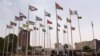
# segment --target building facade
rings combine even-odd
[[[75,49],[77,50],[81,50],[84,46],[88,46],[92,49],[100,49],[100,40],[94,39],[90,41],[85,41],[77,43],[75,43]]]

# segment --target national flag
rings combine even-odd
[[[64,25],[64,28],[67,28],[67,25]]]
[[[34,27],[34,30],[38,30],[38,28],[36,27]]]
[[[59,31],[60,31],[60,29],[56,29]]]
[[[78,19],[82,19],[82,17],[81,16],[77,16]]]
[[[66,30],[63,30],[63,33],[66,33]]]
[[[45,12],[45,16],[51,17],[51,14],[46,11]]]
[[[10,25],[7,25],[8,30],[9,29],[10,29],[14,28]]]
[[[57,14],[57,19],[63,20],[62,19],[59,15],[58,16]]]
[[[75,10],[70,10],[69,8],[70,14],[71,15],[77,15],[77,11]]]
[[[14,22],[10,21],[10,25],[14,26],[18,25]]]
[[[51,24],[53,23],[49,20],[47,20],[47,24]]]
[[[60,25],[61,24],[57,23],[57,26],[60,27]]]
[[[21,18],[17,16],[15,16],[15,21],[23,21],[23,18]]]
[[[29,25],[27,24],[23,24],[23,27],[28,28]]]
[[[58,3],[55,3],[56,9],[64,10],[63,9]]]
[[[44,27],[44,25],[40,23],[40,27]]]
[[[49,29],[53,29],[53,28],[49,26]]]
[[[91,24],[93,28],[93,22],[91,20]]]
[[[41,30],[44,32],[46,32],[46,30],[44,29]]]
[[[75,30],[75,27],[71,27],[71,30]]]
[[[32,25],[36,25],[35,24],[33,21],[29,20],[25,22],[27,23],[26,24]]]
[[[36,11],[38,9],[33,6],[29,5],[29,10],[32,11]]]
[[[71,19],[68,19],[67,17],[67,22],[71,23]]]
[[[25,18],[26,20],[26,17],[23,13],[19,12],[20,19],[21,18]]]
[[[41,18],[37,16],[36,17],[37,22],[38,21],[42,21],[42,18]]]

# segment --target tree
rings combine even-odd
[[[5,40],[5,50],[7,50],[7,45],[10,45],[8,47],[8,51],[11,51],[12,47],[12,44],[13,46],[13,51],[17,50],[16,49],[17,41],[17,36],[14,34],[10,33],[10,34],[6,36],[4,40]],[[8,41],[9,39],[9,43]],[[12,43],[13,41],[13,44]]]
[[[3,45],[4,41],[3,37],[0,37],[0,52],[3,51]]]
[[[91,48],[88,46],[83,46],[83,50],[84,52],[88,52]]]

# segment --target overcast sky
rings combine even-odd
[[[66,18],[69,18],[69,8],[73,10],[77,10],[79,15],[82,16],[82,20],[81,18],[80,23],[82,37],[82,41],[92,40],[93,39],[92,35],[91,20],[93,21],[94,25],[95,37],[96,39],[100,39],[99,36],[100,38],[100,26],[99,28],[100,24],[99,26],[100,22],[100,0],[0,0],[0,36],[5,36],[4,32],[5,33],[6,24],[9,24],[10,21],[14,21],[14,16],[17,15],[18,15],[19,11],[23,13],[27,16],[28,14],[28,5],[30,4],[36,7],[37,9],[38,7],[38,10],[34,12],[30,12],[30,20],[34,21],[35,17],[35,15],[40,16],[38,17],[44,18],[44,11],[44,10],[48,11],[51,15],[51,18],[47,17],[45,17],[45,18],[50,20],[54,23],[51,25],[49,26],[51,26],[55,29],[51,30],[51,34],[52,46],[53,48],[53,45],[56,41],[56,31],[55,28],[56,30],[55,26],[56,28],[55,24],[56,26],[55,7],[55,2],[56,2],[61,5],[64,9],[63,11],[59,10],[57,10],[57,14],[61,16],[63,20],[58,22],[60,23],[59,24],[62,26],[60,27],[61,31],[59,33],[59,39],[62,44],[63,42],[63,35],[62,31],[63,29],[63,25],[67,23],[65,23]],[[79,40],[79,36],[78,29],[77,20],[76,16],[72,16],[72,27],[73,25],[76,29],[77,30],[73,31],[73,35],[74,43],[77,42],[81,41]],[[69,41],[70,39],[70,31],[69,33]],[[25,22],[24,20],[22,23],[21,21],[21,24]],[[16,29],[16,35],[18,31]],[[32,41],[31,42],[32,44]]]

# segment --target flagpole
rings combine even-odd
[[[71,38],[72,50],[72,56],[74,56],[73,47],[73,39],[72,28],[72,23],[70,23],[71,34]],[[71,21],[71,14],[69,14],[69,17]],[[69,11],[70,13],[70,8]]]
[[[69,45],[69,35],[68,30],[69,30],[67,25],[67,44]],[[68,47],[68,56],[69,56],[69,46]],[[65,23],[68,25],[68,22]]]
[[[5,50],[5,38],[4,40],[4,44],[3,47],[4,45],[3,52],[2,56],[4,56]],[[6,37],[7,30],[7,26],[5,32],[4,36]]]
[[[58,48],[57,46],[57,55],[59,55],[59,40],[58,31],[58,27],[57,22],[58,24],[57,13],[57,8],[55,8],[56,18],[56,36],[57,40],[56,38]]]
[[[82,40],[80,28],[80,23],[78,18],[78,14],[77,13],[77,17],[78,21],[77,19],[79,31],[80,42],[82,42]],[[82,56],[83,56],[82,50],[83,51],[81,48],[81,52]]]
[[[7,39],[7,51],[6,56],[8,56],[8,54],[9,50],[8,52],[9,46],[9,40],[10,36],[8,36]],[[8,32],[10,35],[10,29],[9,27],[9,32]]]
[[[12,42],[12,48],[11,51],[11,56],[14,56],[12,55],[13,53],[13,44],[15,43],[13,43],[15,40],[14,39],[14,35],[15,27],[13,27],[13,38],[11,42]]]
[[[44,33],[44,56],[45,56],[45,31]],[[45,16],[45,9],[44,12],[44,30],[45,28],[45,19],[46,21]]]
[[[91,20],[92,28],[93,39],[95,39],[94,29],[93,24],[93,22]],[[95,46],[94,44],[95,48],[95,55],[97,56],[96,45],[94,41]]]

